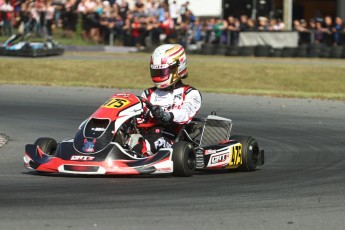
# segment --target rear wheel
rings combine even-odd
[[[34,143],[34,145],[40,146],[39,147],[42,151],[48,155],[53,155],[55,152],[57,148],[57,143],[54,139],[46,137],[41,137],[43,138],[38,138]]]
[[[245,171],[254,171],[256,168],[259,162],[259,156],[260,152],[258,143],[253,137],[245,136],[231,136],[231,140],[236,140],[240,143],[242,144],[242,164],[239,168],[240,170]]]
[[[174,164],[173,171],[173,175],[176,176],[183,177],[187,177],[192,176],[194,171],[195,171],[196,165],[196,158],[194,146],[191,143],[183,141],[182,141],[175,143],[173,146],[173,152],[172,159]]]

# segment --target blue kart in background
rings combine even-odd
[[[50,39],[44,41],[34,42],[29,41],[30,34],[25,35],[21,34],[15,34],[10,37],[5,43],[0,46],[0,55],[5,56],[10,56],[33,57],[40,57],[47,56],[62,55],[64,52],[64,48],[54,41]]]

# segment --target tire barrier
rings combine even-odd
[[[343,55],[344,51],[345,51],[343,46],[334,46],[336,47],[332,47],[330,53],[330,58],[336,58],[338,59],[343,57]]]
[[[241,48],[240,46],[239,52],[239,56],[254,56],[255,47],[253,46],[242,46]]]
[[[295,57],[298,57],[303,58],[308,57],[308,45],[302,45],[296,49],[295,53]]]
[[[272,49],[271,56],[272,57],[282,57],[283,49]]]
[[[227,47],[225,54],[225,56],[239,56],[239,47],[237,46],[229,46],[231,47]]]
[[[339,46],[330,47],[323,44],[309,44],[311,45],[303,44],[296,48],[292,47],[285,47],[281,49],[277,49],[267,45],[253,46],[230,46],[210,44],[204,44],[200,50],[191,52],[192,53],[206,55],[236,56],[249,57],[283,57],[290,58],[294,57],[299,58],[332,58],[336,59],[345,58],[345,47]]]
[[[331,48],[327,46],[323,46],[321,49],[319,56],[321,58],[330,58],[330,54]]]
[[[283,47],[282,57],[295,57],[296,50],[297,50],[296,48],[286,47],[284,49]]]
[[[271,56],[272,48],[271,46],[256,46],[255,49],[255,56],[258,57],[267,57]]]
[[[309,44],[308,51],[308,57],[312,58],[316,58],[320,56],[321,51],[324,45],[322,44],[311,44],[310,46]]]

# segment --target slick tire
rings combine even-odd
[[[34,143],[34,145],[40,146],[39,147],[42,151],[48,155],[53,155],[55,152],[57,148],[57,143],[54,139],[46,137],[41,137],[43,138],[38,138]]]
[[[173,148],[172,161],[173,159],[173,175],[179,177],[188,177],[192,176],[195,170],[196,166],[196,157],[195,150],[192,144],[188,142],[182,141],[175,143],[172,148]]]
[[[243,171],[247,171],[247,172],[255,170],[258,164],[259,156],[260,152],[258,143],[253,137],[245,136],[231,136],[231,140],[236,140],[240,143],[242,144],[242,164],[239,168],[239,170]]]

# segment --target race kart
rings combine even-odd
[[[11,56],[34,57],[39,57],[46,56],[61,55],[64,53],[64,49],[62,47],[52,40],[49,40],[37,42],[30,42],[29,40],[30,34],[25,35],[19,34],[15,34],[10,37],[4,44],[0,46],[0,55],[7,56]]]
[[[150,114],[153,105],[145,99],[129,93],[115,94],[100,107],[87,119],[81,124],[74,138],[63,140],[58,144],[54,139],[45,137],[37,139],[34,144],[25,145],[24,167],[38,172],[76,174],[90,174],[94,175],[105,174],[126,175],[149,174],[172,174],[176,176],[192,176],[195,170],[210,169],[240,169],[246,171],[254,171],[258,165],[264,165],[264,150],[260,149],[258,143],[254,138],[247,136],[230,136],[232,120],[214,115],[210,115],[206,118],[197,118],[188,124],[181,126],[171,148],[161,148],[153,156],[146,156],[132,150],[145,130],[161,125],[149,115],[150,119],[143,119],[144,115]]]

